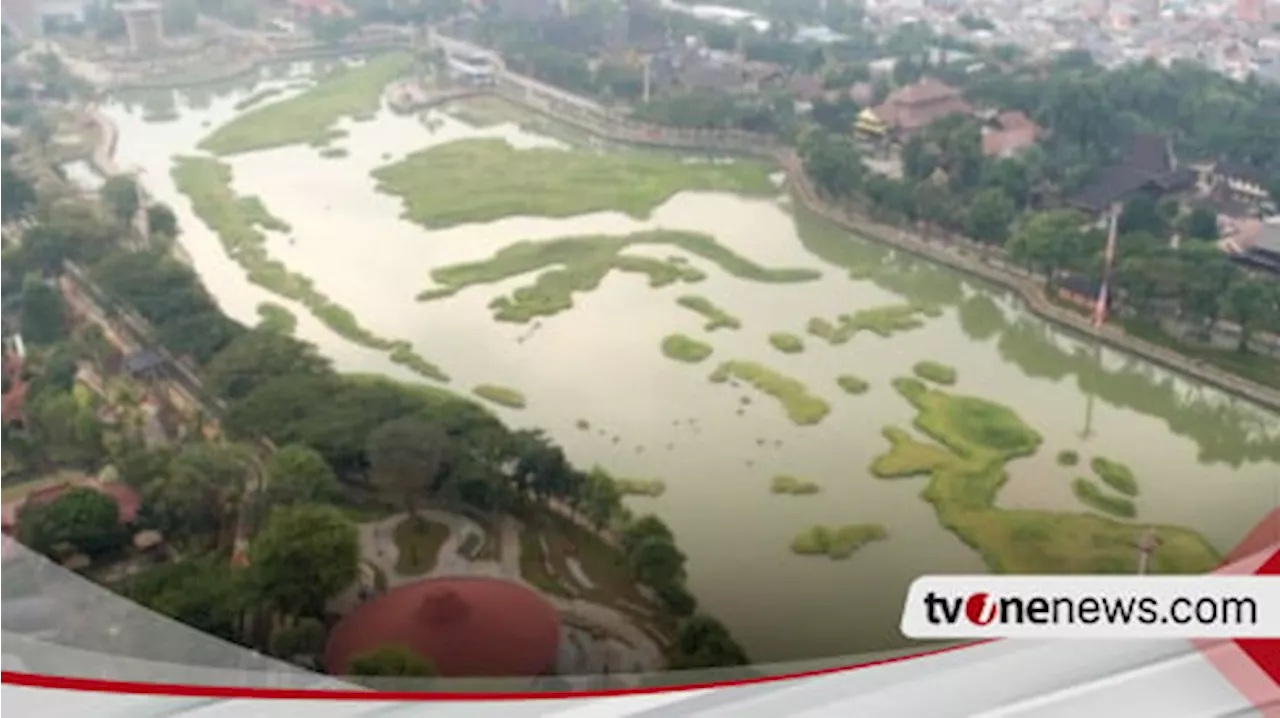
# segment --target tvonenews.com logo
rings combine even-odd
[[[901,626],[906,635],[919,638],[1052,637],[1248,637],[1280,633],[1280,581],[1245,577],[1102,577],[925,577],[912,584]]]

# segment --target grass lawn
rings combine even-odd
[[[573,594],[561,581],[550,572],[542,544],[542,533],[526,526],[520,533],[520,571],[523,579],[540,590],[552,595],[572,598]]]
[[[1129,573],[1135,570],[1141,527],[1088,513],[1001,509],[994,502],[1007,477],[1005,465],[1016,458],[1036,453],[1043,438],[1009,408],[978,398],[954,395],[912,378],[899,378],[893,386],[917,411],[915,427],[946,448],[948,456],[933,467],[922,497],[933,505],[941,524],[979,552],[993,572],[1020,574],[1045,573]],[[1199,533],[1183,527],[1163,525],[1154,527],[1163,545],[1151,558],[1154,573],[1205,573],[1221,563],[1217,552]],[[894,442],[893,454],[899,451],[900,442]]]
[[[642,245],[669,245],[703,257],[736,277],[763,282],[801,282],[814,280],[820,275],[812,270],[762,267],[732,252],[707,235],[656,229],[625,236],[580,236],[533,242],[527,241],[509,245],[485,260],[437,268],[430,275],[438,287],[420,292],[418,300],[427,301],[448,297],[470,287],[500,282],[523,275],[541,271],[532,284],[516,289],[510,297],[499,297],[489,304],[498,320],[525,324],[538,316],[549,316],[572,308],[574,294],[594,290],[611,271],[646,274],[651,286],[659,287],[678,282],[692,283],[706,278],[702,272],[682,261],[622,254],[627,247]]]
[[[441,369],[414,352],[407,342],[390,340],[376,335],[363,326],[349,310],[334,303],[314,286],[309,278],[291,271],[282,263],[271,258],[267,252],[264,230],[289,231],[289,225],[271,214],[257,197],[237,196],[232,187],[232,171],[229,165],[216,159],[190,156],[176,158],[172,174],[177,189],[188,197],[197,216],[218,235],[226,253],[245,270],[250,281],[282,297],[296,301],[308,308],[314,316],[339,335],[362,346],[390,351],[392,360],[427,378],[443,382],[449,378]]]
[[[476,396],[508,408],[517,409],[522,409],[526,407],[527,403],[525,396],[517,390],[507,387],[489,384],[482,384],[474,387],[473,392]]]
[[[623,555],[592,532],[556,514],[545,513],[538,525],[548,543],[550,561],[555,574],[567,581],[574,575],[568,564],[568,557],[576,558],[583,573],[593,584],[592,588],[583,587],[578,593],[585,599],[607,605],[634,616],[638,613],[633,607],[651,606],[651,602],[640,593],[638,585]]]
[[[672,334],[664,338],[661,344],[662,353],[667,357],[679,361],[689,363],[699,363],[710,357],[714,350],[710,345],[682,334]]]
[[[732,192],[762,196],[776,195],[777,188],[770,180],[771,168],[763,162],[744,160],[727,163],[690,163],[676,157],[638,151],[597,152],[543,148],[517,150],[502,139],[467,139],[431,147],[373,171],[380,190],[404,201],[406,218],[431,229],[517,216],[567,217],[595,212],[616,211],[645,220],[654,209],[681,191],[692,190]]]
[[[888,535],[886,530],[881,524],[867,523],[865,524],[853,524],[836,527],[815,525],[797,535],[791,544],[791,548],[794,553],[802,555],[824,555],[833,560],[842,560],[851,557],[857,550],[870,543],[887,539]]]
[[[722,309],[704,297],[696,295],[683,295],[676,300],[678,305],[702,315],[707,321],[703,328],[708,332],[724,329],[735,330],[741,328],[742,324],[740,320]]]
[[[842,314],[833,321],[820,317],[815,317],[809,320],[806,329],[809,334],[825,341],[834,346],[842,345],[861,332],[870,332],[882,337],[887,337],[924,326],[921,317],[935,316],[936,310],[928,305],[898,304],[859,310],[851,314]]]
[[[775,494],[798,496],[820,493],[821,487],[815,482],[790,475],[776,475],[771,482],[771,492]]]
[[[709,378],[716,383],[724,383],[734,379],[742,380],[760,391],[773,397],[781,403],[789,418],[798,425],[810,425],[820,423],[830,411],[830,405],[824,400],[809,393],[808,388],[801,382],[755,362],[743,360],[733,360],[722,363]]]
[[[393,538],[398,551],[396,566],[397,572],[404,575],[424,575],[435,568],[443,544],[449,536],[449,530],[445,525],[425,519],[407,518],[396,526],[393,533]]]
[[[940,385],[949,386],[955,384],[957,377],[957,371],[952,367],[938,362],[926,360],[916,363],[913,368],[913,373],[918,377]]]
[[[341,71],[294,97],[254,108],[216,129],[199,143],[200,149],[219,155],[231,155],[296,144],[322,145],[334,136],[335,125],[343,118],[373,111],[380,106],[382,92],[386,85],[409,69],[414,61],[408,53],[394,53],[370,60],[361,66]]]

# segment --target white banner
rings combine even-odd
[[[901,625],[902,634],[917,639],[1047,638],[1144,639],[1280,638],[1280,576],[1107,576],[938,576],[918,578],[909,589]]]

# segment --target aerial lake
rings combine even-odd
[[[1141,486],[1134,523],[1184,526],[1224,555],[1274,506],[1280,489],[1280,416],[1122,353],[1099,348],[1032,316],[1007,294],[945,268],[910,258],[821,222],[794,204],[781,186],[773,196],[685,190],[659,205],[646,219],[614,211],[563,217],[514,216],[432,230],[407,220],[402,199],[380,191],[371,173],[426,148],[479,137],[504,140],[516,148],[587,151],[507,122],[477,128],[444,111],[422,118],[397,115],[384,107],[371,120],[342,119],[341,156],[304,143],[225,157],[236,196],[254,196],[288,231],[265,230],[267,252],[378,336],[409,340],[417,354],[444,370],[459,394],[485,383],[517,389],[528,403],[525,409],[494,408],[511,425],[544,428],[580,466],[600,465],[618,476],[662,479],[667,489],[660,497],[627,499],[635,513],[656,512],[671,526],[689,559],[690,588],[709,611],[726,622],[758,662],[878,651],[905,645],[897,630],[907,585],[920,574],[987,572],[983,557],[940,524],[935,507],[920,497],[929,478],[878,479],[867,467],[888,449],[884,426],[910,427],[918,412],[889,383],[926,359],[950,366],[958,378],[944,390],[1006,405],[1045,438],[1033,456],[1012,460],[995,506],[1076,514],[1091,511],[1072,494],[1072,479],[1089,475],[1089,458],[1104,457],[1130,466]],[[235,105],[266,88],[281,88],[271,103],[306,90],[302,67],[294,75],[157,98],[120,97],[103,108],[120,129],[116,160],[177,214],[187,256],[229,316],[257,324],[259,304],[273,301],[297,315],[296,335],[317,345],[343,370],[427,381],[381,351],[344,339],[298,304],[251,283],[170,176],[176,156],[204,156],[199,141],[241,112]],[[595,289],[574,295],[573,308],[524,323],[496,322],[489,302],[533,281],[528,275],[463,288],[450,296],[421,302],[416,295],[436,287],[432,270],[487,259],[512,243],[594,235],[622,236],[648,230],[696,232],[764,268],[807,269],[821,276],[811,281],[763,282],[741,278],[677,244],[634,244],[623,254],[666,261],[674,256],[707,276],[701,281],[654,287],[643,274],[610,271]],[[711,382],[708,375],[727,360],[755,361],[802,383],[831,410],[819,423],[798,424],[771,398],[741,381]],[[936,308],[915,327],[886,336],[864,331],[833,344],[807,332],[810,319],[908,303]],[[793,554],[791,540],[812,525],[882,524],[888,535],[842,560]],[[741,328],[705,331],[706,317],[676,303],[684,295],[701,295],[740,321]],[[704,362],[676,361],[663,354],[663,339],[675,333],[698,339],[714,351]],[[814,495],[779,495],[769,489],[777,475],[797,476],[820,486]],[[769,342],[779,332],[802,338],[803,351],[782,351]],[[866,393],[846,392],[836,382],[851,374],[867,383]],[[1061,466],[1063,451],[1078,452],[1081,466]]]

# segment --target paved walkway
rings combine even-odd
[[[410,516],[406,512],[358,526],[363,560],[377,567],[386,578],[388,588],[425,579],[452,576],[485,576],[516,582],[537,590],[523,579],[520,572],[520,523],[512,517],[503,517],[499,525],[500,558],[496,561],[472,561],[461,555],[461,548],[471,535],[485,537],[485,531],[477,522],[460,514],[436,509],[419,509],[419,517],[447,526],[449,534],[440,549],[435,567],[425,574],[411,575],[401,574],[396,567],[399,552],[393,537],[395,527]],[[539,591],[557,610],[568,625],[597,627],[620,641],[593,641],[586,631],[569,628],[565,641],[572,647],[562,651],[564,671],[577,673],[601,673],[606,665],[609,673],[638,673],[659,668],[663,663],[663,651],[658,644],[626,615],[612,608],[585,600],[549,595]],[[331,607],[338,610],[354,608],[360,601],[359,586],[354,586],[332,602]],[[363,579],[366,586],[372,586],[372,576],[366,572]]]

